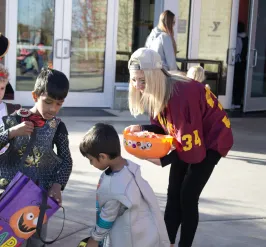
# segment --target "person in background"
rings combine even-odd
[[[160,16],[159,22],[157,27],[154,28],[151,32],[146,41],[145,47],[149,48],[159,53],[163,62],[163,66],[165,70],[169,71],[173,71],[177,70],[176,57],[177,50],[176,43],[174,37],[174,28],[176,20],[175,21],[175,16],[171,11],[167,10],[166,10]]]
[[[189,69],[186,76],[191,79],[192,79],[201,83],[204,82],[205,78],[205,71],[202,67],[198,65],[199,66],[194,66]],[[205,87],[209,89],[211,89],[208,83],[207,85],[206,83]]]
[[[248,39],[247,35],[245,31],[245,24],[239,21],[238,26],[238,32],[237,36],[236,53],[235,65],[234,74],[233,95],[233,103],[232,107],[233,109],[237,109],[241,108],[243,104],[243,100],[245,84],[245,76],[247,60],[248,46]]]

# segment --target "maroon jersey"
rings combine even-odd
[[[233,137],[230,122],[225,111],[214,94],[202,84],[195,81],[188,82],[177,82],[174,88],[174,92],[168,103],[165,111],[158,115],[156,119],[152,119],[151,122],[161,127],[169,134],[176,138],[181,148],[179,148],[178,153],[180,159],[188,163],[199,163],[205,158],[206,150],[211,149],[219,152],[222,156],[226,156],[233,144]]]

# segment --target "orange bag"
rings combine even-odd
[[[161,158],[166,155],[167,155],[170,150],[173,143],[173,137],[169,135],[164,135],[156,134],[151,132],[147,132],[147,131],[131,133],[124,131],[123,135],[124,137],[124,146],[127,152],[139,158],[144,159],[154,159]]]

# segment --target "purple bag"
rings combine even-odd
[[[42,224],[46,223],[48,220],[60,207],[55,201],[47,196],[47,193],[26,176],[19,172],[18,172],[14,178],[10,183],[0,198],[0,246],[16,247],[21,245],[26,240],[32,236],[36,231],[40,234]],[[55,241],[47,242],[49,244]]]

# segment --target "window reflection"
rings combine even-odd
[[[177,31],[178,29],[177,36],[177,48],[178,52],[177,57],[180,58],[187,58],[187,53],[189,33],[189,21],[190,5],[190,1],[188,0],[179,0],[179,7],[178,20],[178,24]],[[179,66],[180,67],[181,67],[180,63]]]
[[[72,7],[73,15],[72,20],[72,47],[70,71],[70,91],[87,91],[102,92],[104,83],[104,71],[105,57],[106,35],[107,7],[108,0],[73,0]]]
[[[253,69],[252,80],[251,97],[266,97],[266,45],[265,41],[266,35],[265,30],[266,16],[265,18],[266,2],[261,0],[260,0],[258,4],[259,4],[257,17],[256,34],[255,49],[257,49],[258,56],[257,57],[257,63],[255,67]]]
[[[21,91],[32,91],[36,77],[43,67],[52,66],[53,54],[53,44],[54,22],[54,7],[55,5],[54,0],[20,0],[18,3],[18,21],[17,44],[17,71],[16,90]]]
[[[117,37],[117,43],[116,66],[116,82],[129,82],[128,61],[132,53],[139,48],[144,46],[146,39],[150,33],[153,27],[154,13],[154,0],[147,1],[141,0],[136,1],[130,0],[119,0],[118,32]]]

